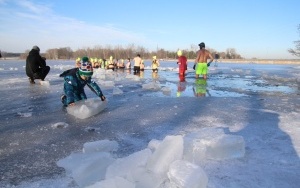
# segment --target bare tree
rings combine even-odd
[[[58,59],[59,58],[58,49],[48,49],[46,52],[46,58],[49,59]]]
[[[295,45],[296,45],[295,48],[296,49],[290,49],[292,48],[288,49],[288,52],[292,54],[293,55],[300,57],[300,40],[296,40],[298,41],[294,41]],[[298,28],[299,34],[300,32],[300,25],[299,23]]]

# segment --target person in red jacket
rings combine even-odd
[[[187,59],[183,54],[182,56],[182,51],[180,50],[179,49],[177,53],[178,57],[178,61],[177,63],[179,66],[179,75],[180,77],[184,77],[185,76],[185,72],[187,69]]]

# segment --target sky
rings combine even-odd
[[[84,48],[93,48],[98,46],[109,47],[121,46],[126,47],[130,45],[141,46],[151,51],[162,49],[170,51],[198,49],[197,45],[201,42],[205,42],[207,48],[222,52],[229,48],[234,48],[238,54],[245,58],[282,59],[300,59],[288,52],[288,48],[295,48],[295,43],[300,37],[298,27],[300,23],[299,0],[276,1],[270,0],[254,0],[250,1],[238,0],[222,1],[224,0],[198,1],[191,0],[183,1],[162,1],[158,0],[146,1],[129,0],[125,1],[112,1],[90,0],[86,1],[76,0],[0,0],[0,51],[21,53],[31,49],[33,45],[38,45],[42,52],[52,48],[69,47],[73,50]]]

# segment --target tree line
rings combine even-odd
[[[291,47],[288,51],[293,55],[300,57],[300,40],[296,40],[298,41],[294,41],[295,45],[295,47],[293,50]],[[298,26],[298,31],[300,35],[300,23]]]
[[[159,48],[154,51],[150,51],[142,46],[136,46],[135,44],[131,44],[125,47],[120,45],[114,46],[109,45],[103,46],[99,45],[92,48],[86,48],[78,49],[74,51],[69,47],[64,47],[49,49],[42,55],[48,59],[58,60],[59,59],[64,59],[68,60],[71,59],[75,59],[79,57],[87,56],[93,58],[109,59],[111,55],[115,59],[122,59],[133,58],[139,53],[143,59],[152,59],[153,56],[157,56],[157,58],[162,59],[177,59],[177,51],[169,51],[162,48]],[[234,48],[229,48],[224,52],[219,52],[210,48],[206,48],[211,52],[214,57],[218,57],[221,59],[243,59],[241,55],[237,53]],[[199,50],[199,47],[195,45],[191,45],[190,49],[181,49],[184,55],[189,59],[195,59],[197,55],[197,51]],[[20,59],[25,59],[29,53],[30,50],[26,50],[25,53],[20,54]]]

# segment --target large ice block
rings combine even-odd
[[[200,165],[206,159],[214,159],[219,160],[226,159],[243,157],[245,153],[245,144],[244,140],[242,136],[225,134],[222,129],[208,128],[203,128],[205,129],[200,129],[200,131],[187,134],[184,138],[184,152],[183,156],[184,160]]]
[[[206,188],[206,187],[208,183],[208,178],[206,174],[202,168],[201,167],[186,161],[182,160],[178,160],[173,162],[170,166],[169,170],[168,175],[169,178],[171,183],[176,185],[176,187],[181,188]]]
[[[166,175],[167,170],[168,172],[169,166],[173,161],[181,159],[183,155],[183,137],[180,135],[176,136],[166,136],[162,142],[150,157],[148,161],[146,166],[148,170],[152,171],[152,172],[162,176]]]
[[[101,99],[97,97],[98,98],[90,98],[86,100],[83,100],[76,102],[74,106],[68,106],[67,108],[67,112],[72,115],[76,117],[81,119],[85,119],[92,116],[97,114],[104,110],[106,106],[108,101],[101,101]]]
[[[58,161],[57,164],[59,167],[63,167],[66,171],[68,175],[74,179],[77,184],[81,187],[85,187],[85,186],[94,184],[95,183],[104,179],[105,177],[105,172],[108,166],[114,162],[115,160],[116,159],[112,158],[110,154],[106,152],[97,152],[93,153],[73,153],[67,157]]]
[[[224,135],[225,135],[223,129],[220,129],[208,127],[209,128],[203,128],[198,130],[200,131],[195,131],[191,133],[186,134],[184,137],[184,150],[183,159],[195,164],[200,165],[205,160],[206,156],[207,145],[206,144],[211,142],[216,139]]]
[[[145,167],[146,163],[148,159],[151,155],[152,153],[150,149],[148,148],[137,152],[136,152],[126,157],[117,159],[116,161],[109,166],[108,166],[105,177],[107,179],[115,177],[121,177],[132,180],[133,179],[136,177],[131,177],[134,172],[141,167]]]

